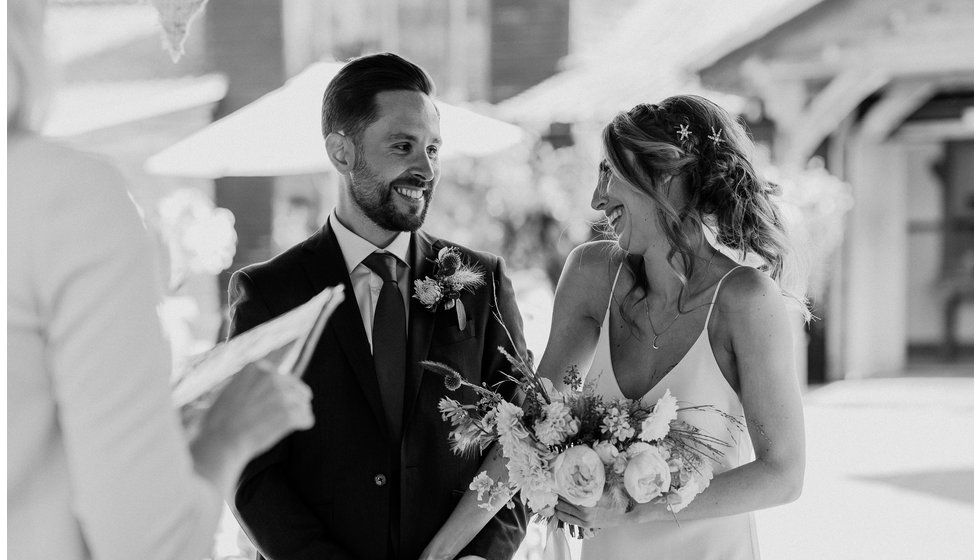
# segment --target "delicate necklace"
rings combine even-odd
[[[654,335],[652,345],[652,349],[659,350],[660,348],[657,344],[659,337],[666,333],[679,317],[680,311],[674,316],[661,333],[657,333],[650,317],[650,310],[648,301],[645,298],[648,322]]]
[[[682,286],[681,291],[678,297],[678,311],[663,330],[659,334],[653,324],[650,314],[649,300],[645,297],[644,301],[646,309],[646,316],[654,336],[652,343],[652,349],[659,350],[660,348],[657,344],[658,339],[669,331],[669,330],[679,317],[681,315],[680,304],[684,291],[684,286]],[[717,251],[713,251],[711,256],[705,269],[705,275],[698,284],[698,289],[706,277]]]

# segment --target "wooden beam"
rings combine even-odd
[[[810,104],[788,132],[788,144],[784,157],[780,159],[788,163],[803,164],[823,140],[827,136],[834,132],[850,113],[866,98],[887,84],[890,77],[883,72],[853,69],[838,75],[814,97]]]
[[[841,48],[830,45],[818,56],[811,56],[795,60],[785,58],[766,61],[773,80],[808,80],[826,78],[851,70],[879,70],[898,78],[973,72],[974,65],[972,36],[955,33],[945,37],[931,37],[929,41],[909,40],[893,40]]]
[[[919,143],[952,140],[971,140],[975,137],[972,117],[961,119],[949,119],[938,121],[927,121],[908,124],[901,127],[894,136],[896,140],[913,143]]]
[[[938,89],[938,82],[931,80],[914,80],[894,82],[888,86],[882,99],[875,104],[864,118],[857,134],[867,141],[876,142],[882,141],[917,109],[927,102],[935,93]]]

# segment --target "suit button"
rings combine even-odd
[[[384,486],[387,482],[387,479],[385,475],[381,474],[377,474],[374,478],[374,482],[376,486],[380,487]]]

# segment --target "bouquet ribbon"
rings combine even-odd
[[[542,552],[542,560],[571,560],[572,558],[570,549],[563,529],[559,528],[557,515],[553,515],[546,528],[546,535],[545,546]]]

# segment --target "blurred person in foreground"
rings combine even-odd
[[[8,3],[8,138],[7,445],[8,555],[19,560],[199,559],[210,555],[222,505],[247,461],[291,431],[312,426],[309,389],[296,379],[253,368],[238,374],[224,389],[202,421],[200,435],[188,445],[169,397],[170,356],[155,309],[160,297],[152,243],[117,171],[101,160],[40,138],[32,132],[45,91],[42,40],[43,1]]]
[[[420,231],[439,178],[440,121],[431,80],[421,68],[396,55],[387,53],[363,56],[347,63],[325,88],[322,121],[326,155],[342,177],[337,205],[320,231],[270,261],[236,271],[230,282],[231,337],[292,309],[328,286],[344,284],[347,297],[332,315],[303,377],[312,389],[317,425],[310,431],[293,434],[247,467],[233,503],[241,523],[263,557],[274,560],[309,559],[416,560],[465,492],[482,461],[481,456],[457,457],[447,443],[449,427],[441,418],[438,402],[450,392],[439,375],[422,373],[421,359],[446,363],[470,376],[469,382],[496,385],[510,368],[497,347],[524,353],[521,320],[502,259],[455,245]],[[498,511],[459,545],[464,556],[503,560],[511,557],[523,539],[526,521],[522,507]],[[470,266],[483,278],[449,300],[421,287],[459,267]],[[511,397],[517,387],[505,382],[500,391]]]
[[[668,392],[689,405],[712,405],[730,416],[746,419],[747,430],[733,430],[723,419],[691,413],[681,418],[727,444],[712,461],[713,475],[707,488],[682,510],[674,513],[662,499],[637,504],[604,496],[595,507],[579,507],[560,498],[554,510],[560,522],[589,530],[582,547],[582,559],[757,559],[759,554],[753,511],[794,501],[801,492],[805,462],[802,405],[794,363],[790,307],[809,317],[804,300],[795,294],[791,252],[772,186],[760,178],[750,162],[751,141],[739,123],[718,105],[698,96],[675,96],[656,104],[642,104],[616,116],[603,131],[603,156],[591,207],[604,213],[616,240],[585,243],[570,253],[557,289],[549,341],[538,371],[562,391],[565,369],[574,365],[587,372],[584,381],[606,400],[632,399],[650,407]],[[491,512],[479,510],[472,490],[429,548],[452,558],[454,543],[476,529]],[[488,465],[492,479],[505,481],[508,475],[501,462]],[[745,266],[722,253],[753,257],[760,266]]]

